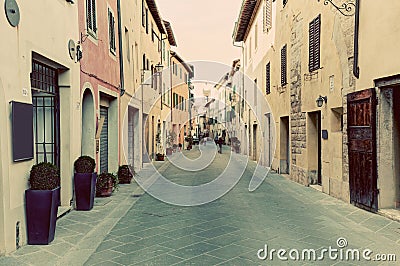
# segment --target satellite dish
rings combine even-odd
[[[20,18],[20,13],[18,5],[16,1],[14,0],[6,0],[5,3],[4,8],[5,6],[5,11],[7,19],[11,26],[15,27],[19,24]]]
[[[71,59],[75,61],[76,51],[76,47],[75,43],[71,38],[68,43],[68,46],[69,54],[71,58]]]

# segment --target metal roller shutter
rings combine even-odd
[[[101,132],[100,137],[100,173],[104,172],[108,172],[108,108],[106,107],[101,106],[100,109],[100,117],[104,117],[104,121]]]

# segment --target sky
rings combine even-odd
[[[157,5],[163,19],[170,22],[177,42],[177,47],[173,47],[185,61],[193,61],[202,60],[213,61],[231,65],[233,60],[240,58],[240,48],[234,47],[232,43],[232,35],[235,23],[238,17],[242,0],[156,0]]]

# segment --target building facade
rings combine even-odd
[[[355,82],[351,74],[353,55],[354,17],[345,17],[336,10],[315,1],[300,2],[296,1],[266,1],[244,1],[234,33],[234,40],[242,47],[244,79],[253,81],[252,85],[244,85],[243,93],[245,100],[255,103],[259,100],[253,98],[252,87],[257,88],[257,96],[260,91],[273,112],[265,114],[266,122],[271,128],[267,129],[270,144],[276,142],[276,147],[270,146],[269,150],[264,152],[266,158],[275,151],[271,168],[282,174],[288,174],[289,178],[304,185],[314,185],[325,193],[347,201],[349,197],[349,183],[346,177],[343,161],[345,151],[344,147],[343,106],[344,91],[354,87]],[[248,145],[249,155],[255,157],[252,153],[256,144],[254,136],[255,126],[252,122],[251,112],[249,117],[243,117],[249,121],[249,140]],[[317,98],[322,101],[321,107],[316,103]]]
[[[18,1],[17,7],[13,6],[13,13],[2,12],[0,27],[2,34],[2,44],[5,49],[1,49],[0,54],[2,61],[0,65],[0,98],[2,109],[0,118],[2,123],[0,135],[0,143],[3,154],[0,165],[0,255],[11,252],[27,242],[26,230],[24,193],[28,186],[29,173],[32,166],[37,163],[45,161],[54,163],[60,168],[61,184],[61,206],[68,208],[73,198],[72,185],[74,160],[81,154],[80,138],[81,132],[81,122],[72,118],[81,116],[81,105],[79,64],[76,59],[76,53],[68,48],[76,45],[80,39],[78,23],[78,6],[64,1],[47,1],[35,3],[27,1]],[[32,128],[27,128],[23,135],[25,142],[24,149],[31,148],[26,155],[21,157],[16,148],[17,135],[12,126],[16,119],[12,110],[22,104],[33,112],[33,119],[26,118],[23,123],[32,123]],[[42,10],[53,10],[44,16]]]

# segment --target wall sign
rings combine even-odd
[[[12,101],[11,103],[12,107],[12,137],[13,159],[14,162],[20,161],[29,160],[34,158],[33,135],[33,108],[32,104]]]

